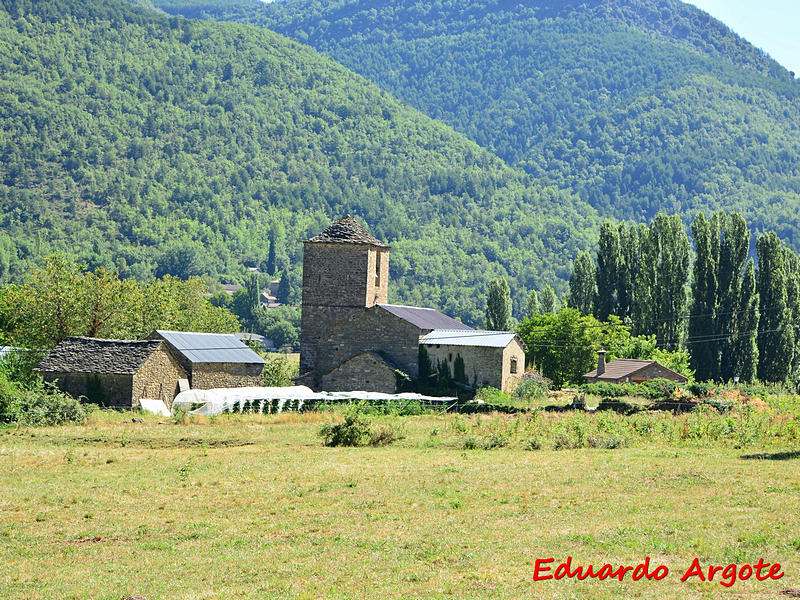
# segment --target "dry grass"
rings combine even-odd
[[[464,418],[432,415],[402,418],[406,440],[383,448],[325,448],[318,439],[319,421],[336,417],[311,413],[306,415],[238,416],[213,419],[206,424],[160,425],[149,417],[144,424],[124,423],[126,415],[101,416],[88,426],[0,431],[0,594],[5,598],[120,598],[137,594],[150,599],[249,598],[668,598],[775,598],[781,590],[800,586],[800,452],[784,447],[785,460],[748,460],[753,451],[656,445],[612,450],[525,451],[513,448],[463,452],[456,443]],[[571,556],[580,563],[635,564],[646,556],[671,568],[664,582],[532,582],[535,558]],[[696,555],[707,564],[765,560],[783,563],[786,576],[778,582],[742,582],[727,590],[716,584],[681,584],[678,577]],[[494,416],[467,420],[468,427],[507,427],[510,419]],[[379,423],[395,423],[398,417],[381,417]],[[777,458],[780,448],[763,451]]]

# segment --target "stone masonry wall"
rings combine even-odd
[[[506,348],[436,344],[426,344],[426,348],[434,370],[440,360],[445,360],[448,364],[452,376],[455,358],[460,354],[465,364],[465,372],[467,379],[467,383],[482,386],[491,386],[506,392],[512,390],[515,384],[516,375],[511,375],[511,357],[517,357],[517,375],[524,373],[525,357],[523,349],[517,340],[513,340]]]
[[[687,379],[681,376],[677,376],[672,372],[664,368],[657,364],[653,364],[638,372],[630,378],[632,382],[636,383],[658,378],[679,381],[684,381]]]
[[[339,365],[321,377],[320,388],[326,391],[363,391],[387,393],[396,393],[396,378],[394,369],[375,355],[371,353],[362,353]]]
[[[89,402],[96,403],[106,407],[123,408],[131,408],[133,393],[133,375],[127,374],[98,374],[74,373],[44,372],[43,376],[46,382],[56,382],[58,388],[76,398],[83,396],[87,398]]]
[[[263,365],[242,363],[200,363],[193,366],[190,380],[192,389],[204,389],[263,386]]]
[[[163,400],[169,408],[177,392],[177,384],[179,379],[188,379],[187,373],[177,360],[167,348],[165,342],[144,362],[133,378],[133,394],[132,399],[135,408],[140,400],[144,398]]]
[[[301,374],[315,369],[318,342],[327,335],[334,324],[346,318],[354,312],[386,301],[388,292],[388,267],[389,249],[362,244],[306,242],[304,246],[301,324],[301,347],[300,370]]]
[[[420,331],[417,327],[379,307],[375,306],[336,324],[329,335],[319,343],[317,371],[320,375],[352,357],[366,351],[379,352],[385,355],[402,370],[412,377],[418,377],[418,359]]]

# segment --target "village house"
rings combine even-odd
[[[665,379],[682,383],[687,383],[687,378],[653,360],[617,359],[607,363],[605,359],[606,352],[601,350],[598,354],[598,367],[583,376],[588,383],[606,382],[615,383],[639,383],[655,379]]]
[[[359,390],[392,393],[396,391],[398,376],[418,377],[421,344],[432,354],[454,360],[459,354],[464,362],[467,378],[478,385],[492,385],[504,390],[513,388],[516,373],[524,373],[524,350],[518,337],[512,332],[480,332],[434,309],[388,304],[389,246],[375,238],[351,217],[347,216],[331,225],[318,235],[304,241],[300,373],[298,382],[319,390]]]
[[[81,337],[68,337],[57,345],[37,368],[46,381],[55,383],[59,389],[75,397],[85,396],[89,401],[102,406],[123,409],[134,409],[139,407],[139,401],[143,399],[161,400],[169,407],[178,391],[179,381],[187,379],[187,373],[161,340],[130,341],[101,339]]]
[[[163,340],[188,375],[189,382],[192,389],[207,389],[258,386],[263,385],[263,371],[266,361],[233,334],[224,334],[183,332],[156,330],[148,338],[152,340]]]

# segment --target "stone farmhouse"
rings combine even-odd
[[[258,386],[263,385],[263,372],[265,361],[234,334],[222,334],[183,332],[156,330],[148,338],[154,340],[163,340],[178,362],[186,371],[191,389],[204,389]]]
[[[514,385],[514,375],[523,373],[525,365],[524,346],[515,333],[478,331],[434,309],[388,304],[389,246],[372,236],[349,215],[332,224],[318,235],[304,241],[301,334],[300,376],[297,381],[318,390],[359,390],[392,393],[396,391],[399,373],[416,379],[419,375],[420,346],[424,346],[430,357],[447,362],[451,372],[458,356],[464,361],[466,380],[477,385],[490,385],[507,391]]]
[[[37,368],[46,381],[53,382],[63,391],[77,397],[85,397],[91,402],[104,406],[123,409],[137,409],[142,399],[162,400],[168,408],[178,392],[188,388],[202,389],[257,386],[263,385],[264,360],[233,334],[189,333],[157,330],[144,341],[113,340],[79,337],[68,337],[55,347]]]
[[[75,397],[86,396],[89,401],[102,406],[124,409],[138,408],[140,399],[159,399],[169,407],[178,390],[179,381],[187,379],[187,373],[161,340],[129,341],[100,339],[81,337],[68,337],[54,348],[37,369],[47,382],[55,382],[61,390]]]
[[[655,379],[666,379],[686,384],[687,378],[653,360],[617,359],[606,364],[605,351],[599,351],[598,356],[598,364],[597,368],[583,376],[588,383],[606,382],[615,383],[639,383]]]

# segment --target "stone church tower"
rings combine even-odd
[[[333,223],[320,234],[304,241],[300,373],[304,374],[315,370],[318,344],[334,324],[354,313],[387,301],[389,254],[389,246],[376,239],[349,215]]]

